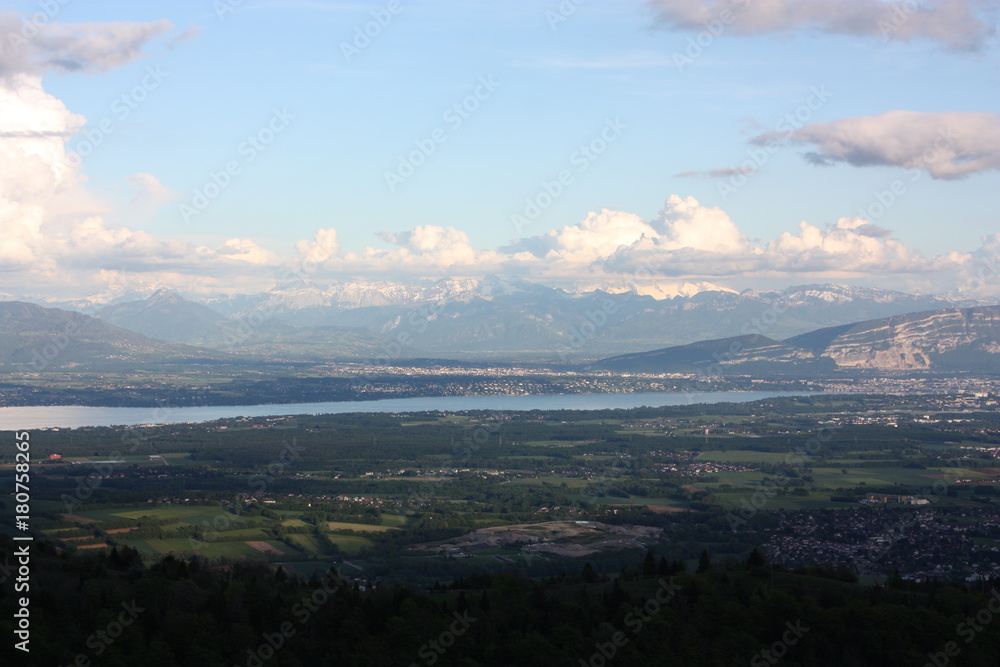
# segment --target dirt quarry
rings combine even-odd
[[[611,525],[593,521],[553,521],[543,523],[502,526],[480,529],[446,541],[413,546],[409,549],[414,552],[435,553],[444,550],[450,553],[461,552],[467,553],[483,549],[521,547],[524,552],[535,553],[542,552],[565,557],[580,557],[603,551],[645,547],[648,543],[657,541],[662,533],[662,528],[630,525]]]

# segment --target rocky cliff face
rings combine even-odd
[[[858,370],[920,370],[967,371],[1000,373],[1000,305],[974,308],[952,308],[904,315],[821,329],[782,341],[777,341],[761,336],[747,336],[706,341],[642,353],[618,356],[598,362],[593,367],[623,371],[668,372],[696,372],[700,369],[714,367],[717,372],[753,373],[758,372],[821,373],[837,369]]]
[[[820,330],[789,339],[787,343],[813,350],[817,354],[833,359],[838,367],[852,369],[873,369],[902,370],[962,368],[1000,371],[1000,306],[975,308],[952,309],[910,314]]]

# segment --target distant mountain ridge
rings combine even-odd
[[[305,360],[324,361],[338,358],[402,360],[421,356],[419,347],[364,330],[325,326],[298,327],[265,318],[245,332],[233,326],[247,323],[225,318],[205,307],[169,293],[156,293],[151,298],[108,313],[124,317],[174,319],[175,329],[163,322],[161,331],[174,333],[203,324],[204,331],[224,330],[228,343],[214,350],[158,340],[83,314],[21,302],[0,302],[0,370],[26,372],[84,367],[183,363],[187,362]],[[744,334],[613,356],[593,363],[590,368],[620,372],[765,374],[778,373],[806,376],[846,370],[941,371],[1000,373],[1000,305],[969,308],[944,308],[821,328],[780,340],[764,333],[772,319],[761,313]],[[470,300],[470,321],[458,321],[450,334],[463,335],[470,323],[486,323],[477,341],[483,348],[525,350],[525,341],[553,334],[554,320],[564,311],[537,311],[530,327],[519,321],[515,328],[484,299]],[[597,294],[578,299],[588,308],[590,326],[574,327],[570,334],[580,339],[590,336],[615,315],[613,295]],[[423,318],[397,325],[417,331],[447,312],[444,304],[439,311],[423,310]],[[495,298],[502,303],[518,295],[506,293]],[[634,297],[641,306],[649,297]],[[526,303],[518,297],[516,306]]]
[[[1000,305],[972,308],[952,308],[901,315],[820,329],[780,341],[756,334],[704,341],[604,359],[591,366],[596,369],[624,372],[679,373],[726,373],[748,374],[771,372],[802,374],[836,370],[931,370],[1000,373]]]
[[[227,314],[244,317],[261,308],[296,326],[332,325],[366,329],[393,338],[403,335],[412,338],[416,347],[432,355],[465,358],[523,358],[556,360],[591,359],[665,344],[678,344],[745,333],[748,328],[777,339],[797,335],[820,327],[959,305],[944,297],[915,295],[883,290],[832,285],[808,285],[781,290],[707,291],[664,299],[631,292],[612,293],[601,290],[575,293],[526,281],[489,276],[482,280],[446,280],[408,292],[395,286],[384,292],[375,283],[348,283],[335,290],[299,286],[212,305]],[[432,303],[436,313],[428,315]]]
[[[33,372],[83,366],[182,362],[225,359],[227,354],[154,339],[107,323],[87,315],[54,308],[45,308],[34,304],[14,301],[0,303],[0,368],[8,372],[13,371]]]
[[[237,355],[248,355],[273,359],[320,360],[335,358],[376,358],[388,343],[385,337],[354,327],[322,326],[296,327],[281,319],[269,316],[250,317],[253,313],[241,318],[229,318],[207,306],[187,299],[167,290],[159,290],[148,298],[108,306],[98,311],[98,317],[117,326],[163,340],[218,349]]]
[[[674,285],[670,287],[694,293],[656,299],[634,284],[633,291],[603,291],[573,292],[524,280],[488,276],[482,279],[447,279],[411,285],[380,281],[349,281],[329,286],[291,282],[264,293],[198,302],[161,290],[147,298],[104,306],[98,315],[113,324],[166,340],[250,354],[265,349],[268,342],[279,343],[273,350],[295,357],[307,349],[310,357],[383,356],[378,350],[404,340],[397,356],[432,356],[444,358],[575,362],[594,360],[639,350],[754,333],[780,340],[822,328],[914,312],[969,305],[944,297],[838,285],[807,285],[778,290],[725,291],[707,283]],[[260,320],[247,335],[243,322]],[[623,285],[608,285],[608,290],[621,290]]]

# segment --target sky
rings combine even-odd
[[[998,0],[662,0],[464,1],[181,0],[174,2],[0,1],[0,298],[64,300],[167,287],[194,297],[255,293],[295,280],[323,286],[347,280],[421,281],[497,274],[561,286],[704,283],[735,289],[835,283],[988,298],[1000,297],[1000,80],[996,28]]]

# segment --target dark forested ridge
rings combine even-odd
[[[746,404],[693,405],[625,410],[310,415],[227,419],[198,424],[44,430],[0,434],[21,455],[30,448],[30,481],[11,449],[0,458],[0,586],[0,664],[303,667],[331,665],[896,665],[998,665],[1000,596],[1000,423],[996,393],[923,395],[840,395],[773,398]],[[30,626],[30,653],[16,651],[15,623]],[[24,548],[30,551],[29,576],[19,572]],[[30,500],[17,498],[16,483],[30,487]]]
[[[585,565],[580,573],[534,581],[513,575],[477,576],[421,591],[342,578],[334,572],[307,580],[262,564],[206,562],[169,557],[147,567],[130,548],[92,555],[67,555],[39,543],[34,550],[31,659],[13,650],[10,630],[15,601],[9,585],[0,589],[4,664],[56,665],[228,667],[234,665],[285,667],[439,665],[771,665],[902,666],[920,665],[958,649],[961,665],[994,666],[1000,661],[1000,625],[991,621],[1000,608],[1000,594],[994,590],[970,591],[936,582],[918,584],[892,579],[883,586],[864,589],[838,579],[838,573],[820,568],[794,573],[772,570],[754,553],[746,563],[704,564],[699,573],[683,573],[681,566],[647,556],[609,580]],[[13,541],[0,536],[0,561],[15,560]]]

